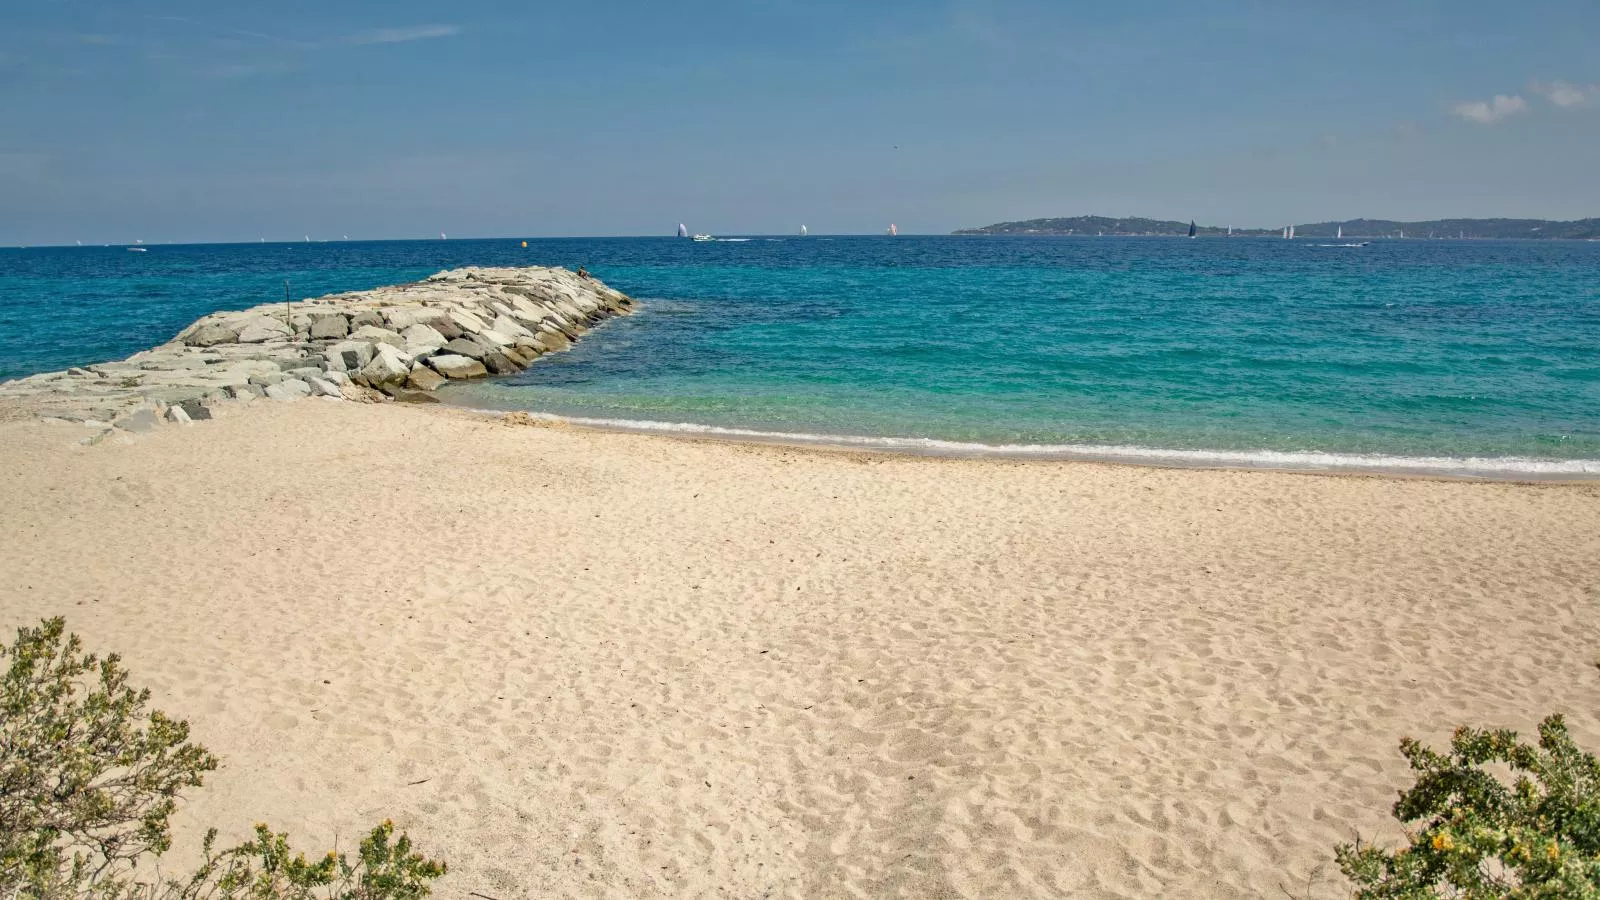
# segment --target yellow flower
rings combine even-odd
[[[1454,842],[1448,833],[1444,832],[1440,832],[1435,835],[1431,841],[1432,848],[1437,851],[1448,851],[1454,848]]]
[[[1560,856],[1560,849],[1557,842],[1551,841],[1547,847],[1546,855],[1548,859],[1553,862],[1558,860]]]

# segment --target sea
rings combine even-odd
[[[1099,459],[1181,465],[1366,470],[1522,478],[1600,478],[1600,243],[1556,241],[1268,239],[984,236],[756,236],[703,242],[666,238],[523,239],[294,243],[33,248],[0,250],[0,379],[119,358],[164,341],[206,312],[404,282],[455,266],[578,265],[642,302],[636,315],[608,321],[569,352],[546,357],[520,375],[446,388],[445,400],[484,409],[529,411],[606,427],[943,455]]]

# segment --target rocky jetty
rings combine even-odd
[[[96,429],[92,442],[120,430],[143,432],[163,421],[184,422],[210,418],[215,404],[316,397],[363,402],[434,401],[433,391],[453,380],[510,374],[525,368],[543,354],[567,349],[589,328],[610,317],[631,311],[633,300],[595,280],[558,268],[468,268],[440,272],[420,282],[207,315],[184,329],[172,341],[117,362],[96,364],[0,383],[0,400],[16,401],[38,415],[86,424]]]

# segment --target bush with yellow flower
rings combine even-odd
[[[1393,815],[1408,825],[1409,845],[1390,851],[1359,841],[1338,848],[1335,855],[1342,871],[1354,883],[1359,900],[1446,897],[1487,898],[1600,898],[1600,762],[1574,744],[1560,715],[1552,715],[1540,723],[1538,744],[1523,743],[1512,730],[1457,729],[1447,753],[1439,753],[1407,737],[1400,748],[1417,777],[1414,786],[1400,794]]]

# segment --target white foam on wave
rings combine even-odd
[[[1549,460],[1520,457],[1415,457],[1311,451],[1230,451],[1165,449],[1126,445],[1057,444],[989,444],[923,438],[885,437],[778,432],[685,423],[599,418],[530,413],[536,420],[618,431],[661,434],[771,444],[807,446],[945,457],[1091,461],[1172,467],[1426,475],[1499,480],[1600,480],[1600,459]]]

